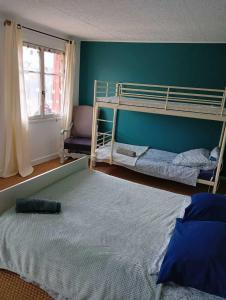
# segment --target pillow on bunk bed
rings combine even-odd
[[[214,148],[210,153],[209,159],[212,161],[218,161],[219,159],[220,153],[220,149],[218,146]]]
[[[205,149],[194,149],[184,152],[181,153],[176,156],[173,161],[173,164],[178,165],[189,167],[202,167],[210,164],[209,158],[210,152],[209,154],[209,150]]]
[[[192,201],[190,205],[185,209],[185,213],[183,219],[183,221],[193,220],[206,221],[218,221],[225,222],[226,224],[226,196],[219,194],[202,193],[192,194]]]
[[[158,277],[157,283],[173,282],[182,286],[192,287],[199,290],[222,297],[226,297],[226,224],[222,222],[200,221],[192,221],[184,222],[180,219],[177,219],[175,228],[167,249],[167,252],[162,263]]]

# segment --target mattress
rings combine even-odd
[[[210,114],[219,115],[221,114],[221,107],[212,105],[205,105],[186,103],[181,103],[173,101],[169,101],[167,105],[167,109],[184,111],[189,112],[206,113]],[[153,100],[152,99],[148,100],[126,97],[120,97],[120,104],[129,106],[146,107],[162,109],[165,109],[166,100]],[[118,104],[119,102],[119,97],[113,96],[111,97],[97,97],[96,101],[99,102],[105,103]],[[224,111],[223,115],[226,115],[226,109],[224,109]]]
[[[215,168],[207,170],[193,167],[189,167],[174,165],[172,162],[177,155],[176,153],[169,152],[156,149],[150,149],[137,160],[136,166],[134,170],[141,172],[145,172],[145,174],[165,179],[167,179],[195,186],[198,178],[207,180],[211,180],[215,172]],[[216,165],[216,163],[211,162],[211,165]]]
[[[158,178],[170,180],[189,185],[196,186],[198,178],[209,180],[212,178],[215,169],[205,170],[200,170],[200,168],[194,167],[188,167],[176,165],[172,163],[177,154],[175,153],[151,148],[146,151],[136,159],[136,165],[127,164],[126,157],[128,156],[116,154],[116,150],[118,143],[115,143],[113,153],[113,163],[120,165],[137,172]],[[101,147],[96,150],[96,157],[97,161],[107,161],[109,158],[110,148],[110,144],[106,144],[105,146]],[[120,143],[120,146],[127,148],[129,145]],[[119,156],[122,156],[122,159],[118,159]],[[129,149],[133,149],[131,144]]]
[[[155,286],[156,278],[175,224],[175,219],[182,216],[186,207],[190,202],[190,197],[156,189],[130,182],[95,171],[83,170],[67,177],[51,185],[31,197],[35,198],[62,201],[62,213],[58,215],[16,214],[14,207],[0,216],[0,268],[15,272],[25,279],[38,285],[56,299],[104,299],[115,300],[119,299],[136,300],[158,299],[171,300],[187,299],[214,300],[220,298],[189,288],[184,288],[173,285]]]

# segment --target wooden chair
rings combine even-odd
[[[84,105],[79,106],[74,106],[73,111],[72,123],[69,129],[61,129],[61,134],[64,141],[63,144],[63,149],[61,159],[61,164],[69,157],[77,158],[76,153],[90,155],[91,151],[92,126],[93,112],[93,107]],[[65,134],[70,132],[70,137],[65,139]]]

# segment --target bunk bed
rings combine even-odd
[[[153,169],[151,162],[149,148],[136,159],[136,163],[132,165],[123,162],[123,159],[115,159],[117,144],[115,140],[115,132],[117,124],[117,114],[118,110],[123,110],[156,114],[216,121],[222,123],[222,128],[218,146],[219,150],[219,156],[213,168],[201,169],[196,168],[196,182],[212,187],[214,193],[216,193],[219,181],[219,177],[222,166],[226,139],[226,110],[225,105],[226,89],[212,89],[174,86],[157,85],[134,83],[115,83],[95,80],[94,85],[94,94],[93,117],[91,154],[91,168],[94,166],[96,161],[103,161],[112,164],[118,164],[142,173],[154,176]],[[169,173],[173,170],[179,171],[177,178],[173,176],[167,178],[169,179],[182,182],[176,179],[182,177],[179,175],[187,173],[189,178],[190,171],[195,172],[194,168],[187,169],[183,168],[180,170],[179,166],[173,165],[172,160],[176,154],[168,152],[164,155],[168,155],[167,168],[171,167]],[[99,117],[99,111],[103,108],[113,109],[113,116],[112,120],[106,119]],[[146,165],[145,169],[139,165],[143,158],[148,160],[144,161],[147,163],[149,158],[150,166]],[[104,127],[99,124],[111,124],[111,130],[98,130]],[[160,168],[160,174],[155,175],[163,179],[164,177],[165,168]],[[155,150],[160,151],[157,155],[161,161],[162,154],[160,150]],[[109,154],[101,157],[102,152]],[[184,179],[183,183],[191,184]],[[194,176],[191,185],[194,185]],[[153,155],[155,149],[151,150]],[[126,145],[127,149],[130,146]]]

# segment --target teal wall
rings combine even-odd
[[[226,44],[207,44],[131,43],[91,42],[81,42],[81,49],[80,76],[80,104],[85,104],[92,105],[93,97],[93,85],[95,79],[99,80],[122,81],[144,83],[186,86],[208,88],[224,88],[226,85]],[[119,141],[143,145],[149,145],[161,149],[178,152],[184,151],[196,147],[202,147],[211,148],[217,145],[220,132],[220,124],[216,122],[182,118],[121,111],[118,117],[118,123],[116,136]]]

